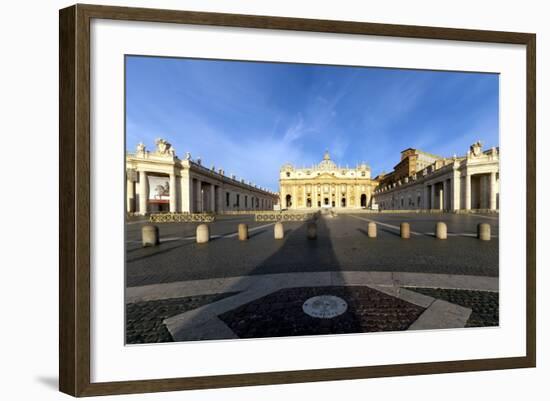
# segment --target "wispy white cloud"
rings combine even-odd
[[[298,140],[306,134],[306,130],[304,126],[304,121],[303,117],[301,113],[299,113],[296,121],[291,124],[286,130],[283,136],[283,142],[288,143]]]
[[[141,140],[151,147],[156,137],[164,137],[174,145],[180,157],[188,150],[195,157],[201,157],[205,165],[220,168],[261,185],[277,189],[278,172],[284,162],[302,166],[319,162],[326,148],[337,163],[351,165],[363,161],[371,165],[374,174],[383,170],[389,171],[399,160],[399,150],[412,146],[432,152],[461,152],[471,135],[485,139],[483,133],[489,131],[493,142],[498,142],[495,132],[495,109],[482,107],[485,101],[494,104],[494,83],[475,83],[472,75],[451,79],[452,74],[357,68],[329,68],[246,63],[236,69],[231,62],[212,64],[203,61],[200,65],[191,63],[174,71],[167,67],[163,69],[152,67],[135,74],[131,93],[128,97],[127,143],[130,150]]]

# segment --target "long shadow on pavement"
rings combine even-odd
[[[341,267],[333,247],[330,230],[322,216],[315,219],[317,230],[317,239],[307,239],[307,223],[302,224],[286,235],[279,250],[261,262],[242,279],[223,289],[223,293],[234,291],[237,295],[204,306],[197,310],[192,319],[181,324],[175,318],[169,323],[177,341],[224,339],[235,338],[254,338],[328,334],[355,333],[406,329],[422,311],[422,309],[365,286],[333,285],[332,278]],[[312,317],[304,312],[305,302],[313,306],[313,311],[330,318]],[[344,313],[334,316],[326,306],[341,306]],[[254,241],[244,243],[244,247],[254,247]],[[263,279],[258,281],[251,280],[254,275]],[[380,305],[385,305],[382,314],[378,309]],[[266,277],[271,277],[272,283],[264,281]],[[331,296],[323,299],[315,298],[324,295]],[[324,277],[324,281],[319,281],[319,277]],[[298,276],[291,273],[303,273]],[[271,273],[275,276],[264,276]]]

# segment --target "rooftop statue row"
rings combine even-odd
[[[470,146],[466,155],[458,158],[456,154],[449,158],[442,157],[436,160],[431,164],[415,172],[411,175],[400,178],[392,182],[383,183],[376,191],[378,193],[421,179],[439,171],[443,168],[460,168],[461,166],[476,165],[498,162],[499,154],[499,147],[493,147],[483,152],[483,147],[482,142],[478,140]]]
[[[331,159],[328,151],[329,150],[325,151],[323,156],[323,160],[319,163],[310,167],[302,168],[302,170],[324,170],[322,171],[331,170],[351,170],[348,166],[345,167],[339,166]],[[289,163],[287,163],[282,166],[281,171],[292,170],[300,170]],[[361,170],[370,170],[370,167],[365,163],[363,162],[357,165],[356,169]]]
[[[137,145],[136,150],[135,157],[140,158],[148,158],[151,156],[158,158],[165,158],[170,161],[170,160],[175,161],[179,160],[175,152],[175,148],[168,142],[161,138],[155,140],[156,150],[152,152],[147,151],[146,146],[141,142]],[[210,169],[202,165],[202,161],[200,157],[193,160],[190,152],[186,152],[183,160],[187,161],[199,166],[204,169],[209,170],[209,171],[226,177],[225,170],[221,169],[216,170],[216,168],[213,164]],[[264,191],[272,193],[269,189],[260,186],[250,181],[246,181],[243,179],[238,180],[237,176],[231,173],[230,178],[233,180]]]
[[[176,157],[175,150],[171,144],[162,138],[158,138],[155,142],[156,148],[155,152],[153,152],[153,155],[160,156]],[[137,145],[136,152],[136,156],[142,157],[150,153],[146,150],[146,146],[141,142]]]

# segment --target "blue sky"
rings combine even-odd
[[[126,60],[126,130],[128,151],[134,151],[140,140],[152,151],[156,137],[161,137],[171,142],[181,159],[188,150],[193,158],[201,157],[205,166],[212,166],[274,190],[278,190],[278,171],[285,162],[307,166],[321,161],[324,150],[328,150],[337,164],[353,166],[363,161],[371,165],[373,176],[383,171],[389,172],[399,160],[401,150],[412,147],[443,156],[464,155],[472,142],[482,140],[485,149],[498,145],[499,119],[498,112],[499,82],[496,74],[445,72],[375,68],[225,61],[129,56]]]

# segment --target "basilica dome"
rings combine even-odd
[[[332,170],[337,168],[337,165],[330,158],[329,152],[325,151],[323,158],[323,160],[319,163],[318,168],[324,170]]]

